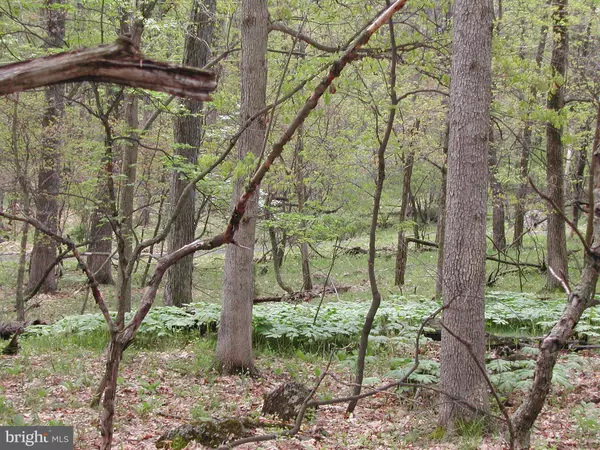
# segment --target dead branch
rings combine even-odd
[[[88,81],[114,83],[127,86],[166,92],[176,96],[191,98],[204,101],[210,100],[209,94],[217,87],[215,74],[204,70],[145,59],[129,38],[121,36],[112,44],[94,48],[71,51],[11,64],[0,67],[0,95],[5,95],[26,90],[59,83]]]

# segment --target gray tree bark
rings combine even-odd
[[[567,15],[567,0],[556,0],[553,6],[552,20],[553,24],[553,46],[551,62],[551,68],[554,78],[553,87],[548,96],[547,107],[559,115],[564,107],[565,79],[567,68],[568,48],[566,19]],[[562,125],[558,125],[554,122],[548,122],[546,126],[547,145],[546,156],[547,172],[546,176],[547,186],[547,195],[561,211],[564,211],[564,152],[562,140]],[[561,216],[551,204],[549,207],[547,234],[547,265],[557,274],[566,280],[568,276],[568,264],[565,223]],[[550,290],[562,288],[561,282],[548,270],[547,275],[546,287]]]
[[[41,155],[41,165],[38,176],[38,191],[35,196],[36,218],[55,233],[58,229],[58,206],[57,197],[59,192],[60,184],[60,119],[64,113],[64,85],[55,85],[46,88],[45,95],[47,104],[42,121],[43,133]],[[56,243],[36,229],[30,262],[29,271],[28,289],[33,289],[45,274],[48,268],[56,258]],[[64,0],[47,0],[45,9],[47,30],[46,44],[47,48],[60,48],[64,45],[65,29],[65,13],[62,7]],[[48,273],[40,292],[55,292],[57,288],[57,280],[55,271]]]
[[[445,227],[443,300],[445,307],[443,321],[444,326],[467,342],[480,364],[485,368],[485,329],[484,306],[486,234],[486,219],[491,89],[491,29],[492,7],[490,0],[456,0],[453,7],[454,18],[452,72],[450,95],[446,229]],[[451,397],[464,399],[484,411],[489,408],[487,388],[484,376],[479,370],[467,347],[444,330],[442,334],[440,388],[445,393],[440,396],[439,424],[452,431],[456,421],[473,419],[473,413],[461,407]]]
[[[246,217],[242,221],[236,234],[236,245],[228,245],[226,253],[221,317],[216,352],[216,365],[222,373],[255,372],[252,350],[252,329],[251,325],[254,290],[253,261],[256,219],[259,192],[248,200]],[[267,73],[266,58],[268,31],[268,13],[266,0],[243,0],[242,5],[242,52],[241,75],[241,124],[266,106],[266,91]],[[238,156],[241,160],[249,151],[257,155],[262,151],[266,125],[264,117],[260,117],[247,128],[240,138],[238,146]],[[245,179],[237,179],[234,186],[233,205],[244,192]]]
[[[112,255],[112,236],[113,230],[110,222],[110,218],[116,219],[113,173],[114,161],[113,149],[114,144],[111,126],[107,117],[103,122],[105,134],[105,152],[102,160],[103,166],[98,178],[98,205],[91,217],[90,224],[89,237],[92,242],[88,247],[89,256],[87,258],[87,263],[90,270],[95,275],[97,283],[104,284],[114,284],[111,261],[107,260]]]
[[[208,62],[214,27],[214,15],[216,7],[216,0],[193,0],[190,21],[185,38],[183,64],[189,66],[201,68]],[[195,165],[198,159],[199,151],[202,141],[203,113],[204,105],[201,101],[188,99],[183,102],[186,112],[174,118],[174,138],[175,142],[174,155],[185,164]],[[168,305],[181,306],[192,302],[193,255],[189,255],[180,260],[167,271],[166,277],[163,304]],[[193,190],[186,197],[184,206],[173,223],[168,239],[167,251],[170,253],[193,240],[195,231],[195,191]],[[175,168],[171,177],[170,204],[170,214],[188,182],[188,178]]]
[[[532,121],[528,118],[525,123],[521,140],[521,153],[519,165],[521,180],[519,188],[516,195],[517,199],[515,207],[515,216],[513,238],[513,246],[518,249],[522,247],[523,236],[525,231],[524,224],[524,220],[526,209],[526,198],[529,191],[528,174],[528,169],[529,161],[532,145]],[[538,69],[541,67],[542,60],[546,45],[548,27],[545,23],[541,28],[540,33],[540,39],[536,53],[535,61]],[[529,113],[530,112],[536,99],[537,91],[535,87],[530,87]],[[520,56],[524,60],[526,56],[523,50]]]
[[[296,191],[298,203],[298,210],[299,214],[302,214],[304,209],[304,204],[306,200],[306,186],[304,180],[304,163],[303,152],[304,148],[303,141],[303,129],[299,127],[297,140],[295,148],[295,157]],[[309,247],[307,242],[304,239],[300,244],[301,263],[302,271],[302,290],[307,291],[312,290],[313,286],[310,268]],[[302,221],[302,228],[307,224]]]
[[[443,145],[444,161],[441,167],[441,177],[439,203],[437,228],[436,233],[436,243],[438,244],[438,248],[436,272],[436,298],[441,298],[443,294],[443,270],[445,235],[446,213],[447,176],[447,160],[448,150],[449,126],[447,122],[445,131]]]
[[[404,163],[403,186],[402,196],[399,219],[400,226],[403,227],[398,233],[397,238],[397,248],[395,272],[395,286],[403,286],[405,282],[405,276],[408,254],[408,244],[406,240],[406,232],[404,228],[405,222],[407,218],[407,212],[410,199],[410,188],[412,176],[412,172],[414,163],[414,153],[411,149],[406,156]]]
[[[490,184],[492,196],[492,240],[497,251],[504,251],[506,247],[505,220],[504,193],[501,184],[498,179],[497,175],[498,169],[498,160],[496,148],[493,144],[493,131],[490,129],[489,171],[490,169]]]

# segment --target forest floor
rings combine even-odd
[[[153,449],[157,440],[165,431],[194,420],[211,417],[249,417],[265,426],[254,430],[255,434],[272,432],[276,419],[261,417],[263,395],[284,381],[295,380],[312,387],[327,362],[327,355],[303,353],[291,347],[279,352],[257,347],[256,358],[261,377],[255,379],[244,377],[220,377],[211,370],[214,338],[189,336],[182,340],[165,338],[147,347],[133,345],[125,354],[120,373],[115,428],[115,449]],[[104,369],[104,350],[106,341],[91,342],[93,334],[82,345],[67,337],[22,339],[22,351],[17,356],[0,356],[0,424],[22,425],[26,424],[71,425],[75,427],[75,449],[93,449],[99,447],[99,409],[88,406]],[[296,438],[248,445],[240,448],[285,449],[508,449],[504,439],[505,427],[498,422],[485,429],[482,424],[463,429],[461,437],[443,438],[436,426],[437,396],[423,389],[381,393],[361,401],[352,417],[345,418],[345,404],[321,407],[307,419]],[[579,363],[568,370],[567,375],[571,387],[555,384],[534,430],[533,444],[536,449],[600,449],[600,355],[597,351],[579,352]],[[387,298],[403,294],[415,294],[431,299],[435,286],[436,253],[425,250],[411,252],[405,287],[399,291],[393,284],[395,231],[384,232],[376,264],[381,293]],[[39,295],[33,299],[28,317],[45,319],[49,324],[65,316],[78,314],[86,301],[86,312],[98,311],[87,293],[85,280],[72,261],[66,264],[57,295]],[[351,290],[330,298],[362,303],[370,301],[366,257],[341,252],[336,260],[331,277],[336,286],[352,286]],[[219,302],[222,282],[223,254],[215,253],[195,259],[194,301]],[[498,263],[488,262],[490,289],[538,293],[539,300],[551,298],[542,291],[546,275],[535,270],[501,272]],[[0,250],[0,287],[0,320],[13,320],[13,286],[17,267],[13,248],[6,248],[6,242]],[[335,377],[326,377],[318,392],[321,399],[347,395],[350,388],[336,381],[353,382],[353,367],[346,361],[336,361],[330,368]],[[281,292],[275,283],[271,262],[256,263],[256,295],[273,295]],[[390,368],[390,354],[377,354],[368,361],[368,376],[385,383]],[[311,259],[311,267],[317,283],[322,283],[331,266],[332,245],[318,247],[325,256]],[[300,265],[296,255],[292,253],[286,259],[283,276],[291,285],[300,286]],[[532,239],[522,254],[514,256],[537,264],[545,244]],[[524,391],[516,389],[504,399],[510,413],[518,405]],[[436,360],[439,343],[427,342],[422,349],[427,358]],[[114,306],[114,288],[102,288],[109,305]],[[358,238],[344,245],[366,247],[366,239]],[[139,272],[134,279],[135,286],[143,284]],[[411,350],[393,356],[411,358]],[[134,303],[141,293],[141,287],[134,290]],[[574,356],[565,354],[561,358],[563,362]],[[187,448],[203,448],[191,443]],[[548,308],[542,301],[539,308]],[[576,254],[571,262],[576,266]],[[561,292],[551,297],[563,297]]]
[[[209,338],[199,338],[176,349],[171,347],[155,350],[133,349],[125,355],[119,380],[114,445],[115,449],[154,449],[156,441],[165,431],[197,419],[212,417],[249,417],[268,428],[253,430],[257,434],[272,432],[277,420],[260,414],[264,394],[282,382],[294,379],[312,387],[327,362],[322,356],[280,356],[268,351],[259,352],[257,359],[261,377],[222,377],[211,371],[210,364],[214,342]],[[295,438],[238,447],[244,449],[499,449],[508,448],[502,437],[504,426],[495,423],[488,432],[479,427],[463,430],[462,436],[442,440],[436,427],[436,397],[424,390],[380,393],[361,401],[352,417],[344,418],[345,404],[321,407],[305,421],[300,433]],[[31,347],[26,341],[20,355],[0,358],[0,423],[22,424],[37,423],[75,426],[75,449],[99,448],[99,409],[90,408],[89,403],[104,367],[103,351],[66,344],[64,349],[57,342],[44,349]],[[570,370],[568,374],[572,388],[555,387],[534,431],[534,449],[597,449],[600,436],[600,356],[596,353],[583,353],[583,371]],[[327,376],[318,391],[318,397],[329,398],[347,395],[349,388],[338,381],[352,382],[352,369],[336,361],[330,369],[337,379]],[[518,404],[522,393],[515,391],[505,400],[510,409]],[[425,350],[430,355],[437,353],[439,343],[429,342]],[[190,444],[187,448],[207,448],[197,444]]]

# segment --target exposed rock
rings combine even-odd
[[[215,448],[227,441],[251,435],[249,431],[246,427],[251,425],[250,420],[236,419],[228,418],[230,419],[204,419],[190,424],[186,424],[166,432],[157,440],[155,448],[184,449],[192,440],[206,446]]]
[[[295,419],[302,405],[310,393],[310,390],[302,384],[295,382],[287,382],[280,385],[273,391],[264,395],[264,402],[262,410],[262,414],[272,414],[277,416],[283,420]]]

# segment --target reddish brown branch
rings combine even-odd
[[[216,88],[215,74],[203,70],[145,59],[129,39],[125,37],[120,37],[112,44],[94,48],[71,51],[11,64],[0,67],[0,95],[4,95],[53,84],[86,81],[105,82],[165,92],[175,95],[204,101],[210,99],[209,93]]]

